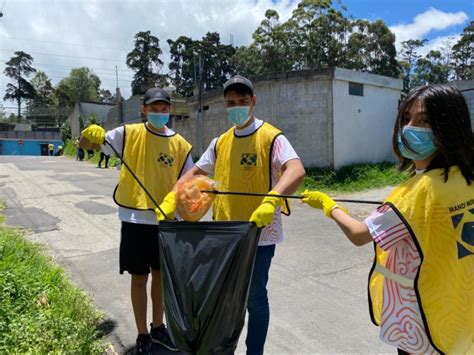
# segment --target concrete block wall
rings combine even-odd
[[[385,121],[391,121],[397,108],[401,85],[401,80],[336,68],[280,73],[263,76],[254,81],[257,104],[255,111],[256,116],[267,121],[282,130],[293,146],[306,167],[340,166],[365,161],[386,161],[390,156],[385,150],[381,151],[376,139],[369,139],[375,136],[386,141],[385,135],[391,135],[393,126],[392,122],[382,124],[381,117]],[[199,158],[211,141],[232,126],[227,119],[222,88],[211,92],[204,93],[202,103],[204,109],[201,124],[198,118],[198,101],[195,97],[187,99],[190,115],[187,119],[173,118],[170,126],[188,140],[193,146],[193,158]],[[139,96],[123,101],[124,123],[140,122],[139,110]],[[347,87],[349,80],[366,84],[367,95],[362,102],[357,98],[348,98]],[[109,112],[106,128],[111,129],[119,125],[116,108]],[[361,124],[356,124],[357,131],[347,127],[347,117],[361,120]]]
[[[255,112],[256,116],[265,120],[282,130],[302,160],[303,164],[308,167],[333,165],[332,109],[331,73],[327,71],[321,71],[299,76],[293,75],[282,75],[272,80],[260,81],[254,86],[257,98],[257,104]]]
[[[323,166],[332,165],[332,108],[331,71],[325,71],[309,72],[304,75],[291,73],[284,73],[265,78],[255,83],[254,91],[257,97],[257,103],[255,111],[256,117],[267,121],[282,130],[300,156],[306,166]],[[203,129],[202,150],[206,149],[212,139],[229,129],[231,125],[227,119],[222,89],[205,94],[203,98],[203,107],[209,107],[203,113]],[[201,133],[198,126],[197,109],[198,102],[193,98],[189,102],[191,109],[190,119],[173,121],[173,128],[193,144],[193,157],[201,156],[198,137]]]
[[[454,81],[451,83],[455,86],[462,92],[465,99],[470,112],[471,124],[471,125],[474,131],[474,80],[463,80],[461,81]]]
[[[173,125],[174,129],[189,141],[193,146],[193,157],[198,158],[208,146],[212,140],[231,127],[231,125],[226,118],[226,110],[224,106],[224,99],[222,90],[217,90],[204,95],[202,104],[204,109],[202,119],[202,128],[199,127],[198,110],[198,102],[194,99],[190,99],[188,103],[190,108],[191,113],[189,119],[183,120],[176,120]]]

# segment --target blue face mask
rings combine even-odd
[[[162,128],[168,123],[170,114],[168,113],[159,113],[149,112],[147,116],[148,122],[150,122],[155,128],[160,129]]]
[[[227,118],[235,125],[239,127],[244,125],[248,122],[250,118],[249,114],[250,110],[250,106],[237,106],[233,107],[227,108],[227,114],[228,112]]]
[[[424,128],[411,126],[404,126],[402,132],[402,133],[411,149],[412,149],[416,152],[414,152],[406,147],[402,141],[401,137],[401,133],[399,131],[398,138],[398,147],[403,157],[413,160],[423,160],[428,158],[435,153],[436,149],[437,149],[434,143],[434,135],[432,130],[428,128]]]

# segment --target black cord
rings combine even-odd
[[[259,196],[266,197],[270,196],[277,197],[293,199],[303,199],[304,197],[303,196],[291,195],[275,195],[260,193],[237,192],[227,192],[215,190],[201,190],[201,192],[225,195],[234,195],[255,196]],[[372,204],[381,205],[384,203],[380,201],[366,201],[362,200],[340,199],[334,199],[334,201],[339,202],[355,203],[368,204]]]
[[[125,166],[137,182],[145,192],[150,199],[155,205],[165,218],[165,219],[169,219],[168,217],[160,207],[159,205],[154,198],[145,187],[144,185],[124,160],[122,157],[116,150],[112,145],[112,144],[105,140],[105,144],[107,144],[113,150],[115,154]]]

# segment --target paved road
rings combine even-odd
[[[122,353],[129,351],[134,344],[136,333],[129,296],[129,276],[118,274],[119,222],[117,216],[117,209],[111,197],[118,175],[117,169],[99,169],[86,162],[77,162],[65,157],[16,157],[0,156],[0,199],[7,202],[7,223],[30,229],[29,239],[46,245],[54,261],[64,266],[74,282],[90,294],[95,305],[105,313],[107,318],[104,327],[109,333],[105,340],[112,342],[116,351]],[[269,282],[271,310],[271,322],[265,353],[394,353],[394,349],[379,341],[377,328],[371,324],[368,312],[366,289],[367,276],[371,265],[373,253],[370,245],[360,248],[352,246],[332,221],[326,218],[320,213],[297,202],[293,204],[293,214],[284,219],[286,242],[278,247],[272,265]],[[356,195],[368,199],[380,199],[387,195],[388,188]],[[350,205],[351,211],[363,218],[374,206]],[[236,352],[244,353],[245,329]],[[166,353],[157,348],[157,353]]]

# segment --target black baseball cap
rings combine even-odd
[[[163,90],[165,89],[154,87],[156,88],[151,88],[147,90],[144,96],[143,103],[146,105],[159,101],[163,101],[169,104],[171,104],[171,100],[170,96],[167,91]]]
[[[223,87],[224,89],[224,96],[232,87],[243,86],[250,90],[250,91],[253,95],[253,86],[252,82],[248,79],[242,76],[238,75],[236,75],[225,82]]]

